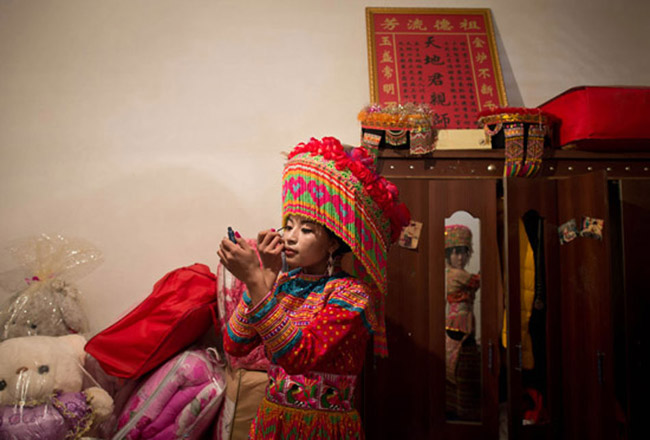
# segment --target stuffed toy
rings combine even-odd
[[[0,310],[0,341],[14,337],[39,335],[56,336],[88,332],[88,322],[80,300],[80,293],[73,283],[95,269],[102,262],[102,255],[90,242],[77,238],[42,234],[13,241],[0,248],[0,288],[11,296],[6,301],[2,299]]]
[[[65,439],[79,439],[91,430],[93,423],[100,423],[113,413],[113,400],[107,392],[98,387],[92,387],[82,390],[84,372],[83,365],[85,358],[84,346],[86,341],[82,335],[67,335],[58,337],[44,336],[30,336],[13,338],[0,342],[0,438],[18,439],[45,438],[54,440]]]
[[[32,281],[31,285],[26,289],[12,296],[9,300],[0,310],[0,341],[15,337],[39,335],[50,336],[60,336],[75,333],[84,333],[88,331],[88,320],[81,304],[79,291],[74,285],[61,279],[56,279],[49,282]]]

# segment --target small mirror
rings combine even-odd
[[[445,296],[446,300],[445,317],[446,379],[446,420],[479,422],[481,418],[481,340],[480,249],[480,220],[463,211],[458,211],[445,220]]]

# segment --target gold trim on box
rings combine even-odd
[[[547,124],[551,121],[545,114],[534,114],[528,113],[524,114],[518,113],[501,113],[499,114],[489,115],[479,118],[479,123],[483,125],[490,125],[499,123],[510,122],[536,123],[543,124]]]

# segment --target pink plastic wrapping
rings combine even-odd
[[[225,392],[225,373],[220,363],[216,358],[215,351],[211,349],[195,349],[182,352],[168,361],[152,373],[130,397],[118,419],[118,432],[113,436],[113,440],[124,439],[146,439],[167,440],[180,439],[199,439],[212,423],[222,403]]]
[[[74,333],[84,333],[88,331],[88,320],[82,305],[79,290],[71,283],[86,275],[97,267],[102,259],[101,253],[92,245],[84,240],[56,235],[41,235],[13,242],[4,249],[3,259],[12,261],[3,262],[6,266],[0,276],[0,286],[6,292],[0,298],[0,341],[19,336],[44,335],[56,336]]]

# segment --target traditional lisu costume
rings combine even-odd
[[[386,269],[388,246],[397,239],[402,228],[409,223],[410,215],[404,204],[399,202],[397,187],[376,173],[372,157],[362,147],[346,151],[336,138],[328,137],[300,144],[289,154],[283,177],[283,226],[291,215],[301,216],[323,225],[349,247],[353,257],[356,278],[339,269],[323,275],[307,275],[298,268],[280,275],[269,293],[254,306],[246,293],[228,323],[224,341],[225,350],[233,355],[244,355],[262,342],[271,361],[268,387],[250,431],[250,439],[298,439],[307,438],[330,439],[356,439],[364,437],[361,420],[355,405],[359,388],[359,377],[364,361],[367,342],[373,337],[375,355],[387,356],[384,311],[384,296],[387,290]]]
[[[474,304],[476,292],[480,286],[480,275],[468,273],[464,268],[454,268],[448,264],[446,268],[446,297],[448,304],[445,323],[446,335],[446,371],[447,383],[446,388],[448,417],[455,417],[472,420],[480,416],[479,412],[480,384],[480,354],[474,338],[475,330]],[[466,247],[471,256],[473,250],[471,229],[463,225],[450,225],[445,227],[445,248]]]

